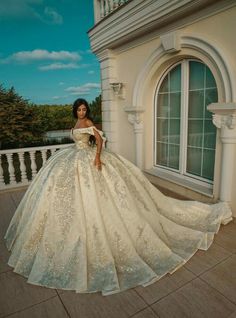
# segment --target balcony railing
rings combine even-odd
[[[131,0],[95,0],[94,3],[95,8],[94,9],[95,13],[95,17],[96,23],[114,11],[119,7]]]
[[[56,145],[37,147],[15,149],[3,150],[0,151],[0,190],[18,187],[21,186],[27,186],[31,181],[42,166],[51,155],[56,151],[60,149],[72,146],[74,144],[63,144],[61,145]]]

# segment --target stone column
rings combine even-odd
[[[220,191],[220,200],[230,202],[232,199],[233,179],[233,175],[236,168],[235,156],[236,140],[236,103],[213,103],[208,106],[209,111],[213,112],[213,122],[216,127],[220,130],[220,137],[222,144],[221,172]]]
[[[109,83],[116,82],[116,58],[112,50],[107,49],[97,54],[100,64],[101,77],[102,93],[102,116],[103,126],[102,128],[104,132],[107,139],[107,148],[115,152],[118,152],[118,126],[117,101],[111,87]]]
[[[142,119],[144,110],[142,109],[135,109],[131,107],[132,108],[125,108],[125,110],[128,114],[128,121],[133,125],[135,137],[135,162],[137,166],[141,169],[143,168],[143,117]]]

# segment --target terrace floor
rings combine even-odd
[[[98,294],[77,294],[72,291],[64,291],[36,286],[27,283],[26,279],[15,273],[7,264],[9,253],[4,244],[3,238],[11,218],[25,191],[21,189],[19,190],[0,193],[0,205],[1,209],[0,216],[0,317],[23,318],[69,318],[119,318],[160,318],[222,318],[226,317],[236,318],[236,220],[222,227],[216,236],[213,244],[208,251],[198,251],[187,264],[173,274],[166,276],[157,282],[145,288],[139,287],[117,294],[105,297]]]

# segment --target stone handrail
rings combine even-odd
[[[99,22],[102,19],[107,16],[121,6],[131,0],[94,0],[94,7],[95,19],[95,23]]]
[[[0,150],[0,190],[18,187],[23,186],[27,186],[48,158],[56,151],[60,149],[72,146],[74,144],[61,144],[59,145],[55,145],[35,147],[26,148],[12,149]]]

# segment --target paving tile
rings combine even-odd
[[[4,242],[2,241],[0,241],[0,273],[1,273],[12,270],[13,269],[9,266],[7,264],[10,254],[10,253],[7,249]]]
[[[0,284],[1,288],[0,297],[0,318],[10,314],[26,308],[35,304],[37,304],[54,296],[57,295],[56,291],[52,289],[37,286],[27,283],[25,278],[15,273],[12,272],[0,273]]]
[[[0,227],[0,239],[1,241],[5,234],[11,219],[16,209],[15,204],[11,197],[11,195],[7,192],[8,193],[3,192],[5,193],[0,194],[0,220],[1,218]]]
[[[56,290],[59,295],[64,293],[68,293],[72,291],[70,290],[56,289]]]
[[[236,253],[236,222],[235,217],[233,221],[232,221],[228,224],[224,226],[221,226],[221,227],[218,233],[216,234],[215,239],[215,243],[216,243],[222,247],[233,253]]]
[[[22,188],[24,189],[20,189],[16,191],[12,191],[11,194],[11,196],[17,208],[17,206],[18,206],[26,191],[26,188]]]
[[[145,303],[137,293],[133,290],[129,290],[124,292],[108,296],[103,296],[99,293],[89,294],[80,294],[73,292],[66,292],[60,295],[61,299],[68,311],[71,318],[79,318],[77,317],[86,318],[126,318],[134,314],[148,306]]]
[[[222,293],[223,295],[236,304],[236,276],[235,272],[236,270],[236,255],[233,255],[227,259],[202,275],[200,277],[210,285]]]
[[[236,306],[214,289],[197,277],[196,279],[190,282],[175,292],[169,295],[163,299],[156,303],[151,306],[154,311],[162,318],[220,318],[226,318],[235,311]]]
[[[158,317],[153,310],[149,307],[141,311],[133,316],[131,317],[134,318],[158,318]]]
[[[222,247],[218,245],[213,243],[210,248],[206,251],[199,250],[185,265],[185,267],[196,275],[199,275],[208,270],[231,255],[233,254],[231,253]]]
[[[142,287],[140,286],[135,288],[135,289],[141,297],[145,300],[148,305],[152,304],[158,300],[179,288],[187,283],[196,277],[195,275],[183,267],[182,267],[171,275],[169,274],[164,277],[155,283],[146,287]]]
[[[12,318],[53,318],[67,318],[69,317],[64,308],[61,302],[57,296],[55,297],[50,299],[46,301],[40,303],[24,310],[16,313],[10,316]]]
[[[229,316],[226,318],[236,318],[236,311]]]

